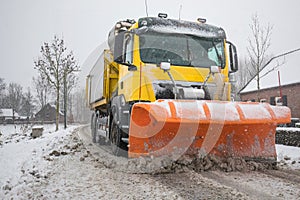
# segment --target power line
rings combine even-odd
[[[299,51],[300,51],[300,48],[294,50],[278,55],[273,57],[260,69],[258,73],[260,73],[266,66],[270,64],[273,60],[283,56],[285,56],[292,53]],[[243,89],[244,90],[256,76],[255,74],[239,91],[238,92],[239,95]]]

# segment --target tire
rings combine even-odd
[[[92,115],[91,128],[92,142],[95,143],[97,142],[96,136],[97,128],[97,124],[96,126],[97,122],[96,124],[97,120],[97,116],[94,114]]]
[[[122,136],[122,131],[115,122],[115,120],[112,120],[111,127],[111,143],[112,153],[117,156],[122,156],[126,157],[127,155],[128,147],[127,149],[127,144],[121,140]]]

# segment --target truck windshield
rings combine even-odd
[[[140,35],[140,52],[141,60],[146,63],[152,63],[159,64],[162,62],[169,62],[173,65],[186,66],[202,67],[219,66],[223,68],[225,63],[224,48],[224,41],[221,39],[211,39],[188,35],[178,34],[148,33],[150,32]]]

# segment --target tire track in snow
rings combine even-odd
[[[293,170],[273,170],[259,171],[237,172],[210,171],[202,172],[198,172],[187,169],[181,173],[173,173],[150,175],[141,175],[141,178],[146,177],[150,178],[166,187],[171,191],[175,191],[178,195],[184,199],[206,199],[210,198],[217,199],[231,198],[246,199],[300,199],[300,172]],[[91,144],[91,136],[88,127],[83,129],[80,134],[81,139],[83,140],[89,150],[94,154],[102,157],[101,160],[105,160],[103,165],[108,166],[112,162],[118,165],[121,158],[113,156],[109,145],[105,145]],[[123,158],[126,162],[127,162],[127,158]],[[122,172],[126,173],[126,169]]]
[[[176,172],[172,173],[150,174],[134,174],[134,176],[138,176],[142,179],[139,181],[152,179],[156,184],[162,185],[167,188],[171,193],[171,191],[177,194],[179,199],[225,199],[223,198],[232,199],[248,199],[246,195],[236,191],[235,189],[223,185],[213,180],[204,177],[191,170],[186,169],[186,171],[177,173]],[[108,165],[107,163],[115,162],[117,164],[123,164],[127,158],[122,158],[114,156],[111,153],[110,147],[96,144],[92,144],[91,139],[90,132],[88,127],[85,127],[80,131],[79,136],[87,148],[91,153],[95,157],[99,158],[100,163],[104,162],[106,167]],[[120,173],[118,167],[113,167],[112,170],[114,170],[118,173]],[[122,170],[127,176],[131,173],[124,170]]]
[[[244,193],[255,199],[300,199],[300,182],[297,182],[297,180],[291,180],[287,177],[283,177],[285,173],[275,170],[266,170],[264,171],[259,171],[237,172],[231,172],[227,173],[219,171],[215,171],[201,172],[201,175],[210,178],[219,182],[220,183],[229,187],[236,188],[240,192]]]
[[[261,172],[263,173],[274,177],[279,178],[288,182],[294,183],[295,184],[299,186],[300,189],[300,172],[299,172],[295,170],[280,169],[278,170],[268,170]]]

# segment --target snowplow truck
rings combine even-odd
[[[222,28],[207,24],[205,19],[199,19],[195,22],[171,19],[167,18],[165,14],[158,17],[145,17],[137,20],[126,20],[117,22],[109,33],[108,40],[108,48],[104,49],[87,77],[86,86],[86,93],[89,107],[93,112],[91,124],[93,142],[110,143],[114,154],[119,156],[123,150],[129,158],[166,155],[175,158],[184,155],[212,155],[222,158],[234,157],[252,160],[276,162],[275,136],[277,124],[289,123],[290,119],[290,109],[283,106],[271,106],[267,103],[249,102],[234,102],[231,97],[231,88],[230,75],[238,70],[237,51],[235,45],[227,41],[225,32]]]

